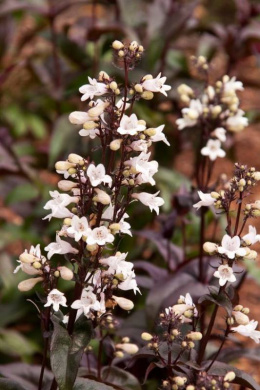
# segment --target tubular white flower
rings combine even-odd
[[[254,226],[250,225],[249,228],[249,233],[242,237],[243,241],[248,245],[252,245],[260,241],[260,236],[258,233],[257,235],[256,228]]]
[[[138,124],[138,120],[136,115],[134,114],[133,113],[130,117],[124,114],[120,122],[120,125],[118,129],[117,130],[118,133],[124,135],[133,135],[137,134],[137,132],[145,130],[145,126],[140,124]]]
[[[203,191],[198,191],[198,194],[201,200],[192,206],[197,209],[197,210],[204,206],[204,207],[208,207],[213,205],[216,199],[212,198],[211,194],[207,194],[202,192]]]
[[[167,85],[165,85],[166,79],[166,77],[161,77],[161,73],[159,73],[156,78],[148,79],[142,82],[142,86],[145,90],[153,92],[159,92],[167,96],[167,93],[165,93],[171,89],[171,86]]]
[[[59,312],[59,307],[60,305],[66,307],[67,307],[66,300],[66,298],[63,293],[56,289],[54,289],[48,294],[47,299],[47,303],[43,306],[46,307],[53,306],[53,310],[57,312],[58,310]]]
[[[75,241],[78,242],[83,236],[87,236],[91,231],[86,217],[82,217],[80,218],[76,215],[75,214],[71,220],[71,225],[67,230],[68,234],[74,237]]]
[[[154,194],[144,193],[146,192],[136,193],[132,194],[132,197],[139,200],[140,202],[149,207],[152,212],[154,209],[157,214],[159,214],[159,206],[161,206],[164,204],[164,200],[160,197],[156,196],[161,192],[159,191]]]
[[[216,137],[216,138],[220,140],[218,141],[225,142],[226,140],[226,130],[222,127],[218,127],[220,128],[216,128],[212,133],[212,135]]]
[[[240,311],[233,311],[232,314],[236,321],[239,325],[247,325],[250,321],[249,322],[249,317],[245,314]]]
[[[217,278],[219,278],[219,282],[220,286],[223,286],[228,282],[232,283],[236,281],[236,278],[233,272],[233,269],[227,265],[220,265],[217,271],[214,272],[214,276]]]
[[[77,203],[78,201],[78,197],[73,197],[67,194],[61,194],[57,191],[50,191],[50,194],[53,199],[48,201],[43,208],[47,210],[51,209],[52,212],[42,219],[47,219],[48,217],[49,221],[52,217],[59,218],[64,218],[73,216],[73,213],[65,207],[72,203]]]
[[[254,320],[252,320],[246,325],[240,325],[236,327],[232,327],[231,330],[234,332],[236,332],[244,336],[249,337],[254,340],[258,345],[260,341],[260,331],[257,331],[255,330],[258,324],[258,322]]]
[[[163,130],[165,126],[164,124],[156,128],[153,129],[156,131],[155,135],[151,136],[150,139],[152,142],[156,142],[163,141],[166,145],[170,146],[170,144],[166,138],[165,133],[164,135]]]
[[[114,237],[110,232],[105,226],[101,226],[93,229],[88,232],[87,239],[86,241],[88,245],[92,245],[97,244],[101,246],[105,245],[107,243],[111,243],[114,241]]]
[[[78,184],[72,181],[66,180],[60,180],[57,185],[59,189],[66,192],[66,191],[70,191],[74,188],[78,186]]]
[[[246,255],[246,251],[244,248],[240,248],[240,239],[237,235],[232,238],[228,235],[224,235],[221,242],[221,246],[218,247],[218,252],[221,254],[225,254],[230,259],[234,259],[236,255],[237,256],[242,257]]]
[[[98,164],[96,167],[94,164],[90,164],[87,170],[87,176],[89,177],[91,184],[93,187],[97,187],[99,184],[104,183],[111,184],[112,182],[112,178],[108,175],[105,174],[105,168],[103,164]]]
[[[209,139],[207,142],[206,146],[201,149],[201,154],[204,156],[208,156],[211,161],[217,160],[216,159],[217,157],[224,158],[226,154],[224,150],[222,149],[221,148],[221,143],[218,138],[217,140]]]
[[[238,132],[242,131],[247,125],[248,127],[248,118],[244,117],[244,111],[240,109],[236,112],[236,114],[227,118],[226,123],[227,128],[229,131]]]
[[[129,311],[133,309],[134,305],[134,303],[130,300],[122,297],[118,297],[113,295],[112,297],[117,304],[124,310]]]
[[[44,280],[43,279],[42,277],[38,277],[36,278],[31,278],[23,281],[18,284],[18,289],[23,292],[29,291],[38,283]]]
[[[183,118],[180,118],[176,120],[176,124],[177,124],[179,130],[183,130],[186,127],[192,127],[196,125],[200,116],[203,112],[203,106],[200,100],[198,99],[192,99],[188,108],[183,108],[182,110],[182,114]]]
[[[68,281],[72,280],[74,276],[74,274],[72,270],[65,266],[61,266],[57,268],[60,273],[61,278]]]
[[[91,121],[94,119],[90,117],[87,112],[75,111],[69,115],[69,121],[73,124],[77,125],[81,125],[85,123],[86,122]]]
[[[107,88],[106,84],[98,82],[96,79],[91,79],[89,76],[88,78],[89,84],[86,84],[82,86],[79,88],[79,92],[83,94],[83,95],[81,98],[82,101],[88,100],[89,98],[93,100],[94,96],[101,96],[107,93]]]
[[[127,353],[132,355],[133,354],[137,353],[139,349],[137,345],[136,344],[128,343],[124,343],[120,344],[116,344],[116,349],[120,349]]]
[[[54,254],[61,254],[59,255],[70,253],[77,254],[78,252],[78,250],[77,249],[72,247],[69,243],[63,240],[62,241],[58,234],[57,236],[56,234],[56,242],[51,243],[47,246],[44,248],[47,253],[48,251],[48,255],[47,256],[49,260]]]
[[[96,312],[100,315],[106,311],[104,296],[104,292],[100,294],[101,298],[99,302],[96,295],[93,291],[93,287],[89,286],[87,288],[83,289],[82,293],[81,298],[80,300],[77,300],[72,303],[71,308],[78,310],[77,316],[78,315],[79,316],[83,313],[87,318],[91,318],[92,316],[92,311]]]

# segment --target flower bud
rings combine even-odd
[[[119,50],[118,55],[120,58],[124,57],[125,54],[123,50]]]
[[[143,76],[142,81],[150,80],[154,78],[153,77],[151,74],[146,74],[148,75]]]
[[[70,155],[69,153],[68,160],[70,163],[79,164],[81,165],[84,164],[84,160],[83,157],[80,156],[80,155],[73,153],[71,153]]]
[[[109,86],[112,90],[116,90],[118,86],[116,82],[114,81],[112,81],[109,85]]]
[[[137,353],[139,349],[137,345],[130,343],[125,343],[123,344],[116,344],[116,348],[119,349],[120,349],[129,354],[133,354]]]
[[[188,338],[195,341],[201,340],[203,336],[201,332],[191,332],[187,334],[187,338]]]
[[[214,192],[210,192],[212,193],[210,194],[212,198],[217,199],[221,196],[220,195],[218,192],[212,191]]]
[[[38,277],[36,278],[31,278],[23,281],[18,284],[18,289],[23,292],[28,291],[29,291],[38,283],[44,280],[43,279],[42,277]]]
[[[93,252],[97,251],[99,247],[97,244],[95,244],[89,245],[89,243],[86,247],[88,251]]]
[[[75,168],[70,168],[69,167],[68,172],[70,175],[76,174],[76,172],[77,172]]]
[[[235,318],[236,322],[240,325],[247,325],[250,321],[249,322],[249,317],[245,314],[240,311],[233,311],[233,313],[232,313]]]
[[[207,93],[209,97],[210,100],[214,99],[215,95],[215,91],[213,87],[212,86],[208,86],[207,89]]]
[[[120,41],[119,40],[115,40],[112,44],[113,49],[118,50],[122,49],[123,47],[124,49],[124,44]]]
[[[241,305],[236,305],[233,310],[236,311],[241,311],[243,308],[243,306]]]
[[[236,376],[234,372],[232,371],[231,371],[227,373],[224,378],[224,381],[226,381],[230,382],[234,380]]]
[[[150,333],[144,332],[143,332],[141,336],[141,338],[145,341],[150,341],[154,338],[153,337]]]
[[[70,162],[64,161],[57,161],[55,165],[55,169],[59,171],[65,171],[73,167],[75,167],[75,164]]]
[[[95,201],[100,203],[104,205],[106,205],[110,204],[111,200],[110,196],[104,191],[98,188],[95,188],[95,192],[98,194],[92,199]]]
[[[112,296],[112,297],[117,304],[124,310],[126,310],[128,311],[133,309],[134,305],[134,303],[130,300],[122,297]]]
[[[233,317],[229,317],[228,319],[227,317],[227,324],[231,326],[234,325],[234,318]]]
[[[59,276],[60,278],[60,272],[56,270],[54,273],[54,276],[58,278]]]
[[[253,178],[257,181],[259,181],[260,179],[260,172],[258,171],[257,171],[253,173]]]
[[[91,117],[97,117],[101,115],[104,112],[105,108],[110,104],[107,102],[103,102],[103,103],[93,107],[94,108],[89,109],[88,114]]]
[[[65,266],[62,266],[58,267],[58,269],[60,273],[61,278],[65,280],[69,281],[73,279],[74,275],[72,271],[72,270]]]
[[[92,121],[87,121],[89,122],[85,122],[83,125],[83,128],[86,130],[91,130],[99,126],[98,125],[96,122]]]
[[[166,380],[164,380],[162,384],[163,388],[167,388],[169,384],[170,383]]]
[[[150,100],[153,99],[154,95],[153,92],[149,91],[144,91],[141,95],[142,98],[146,100]]]
[[[222,110],[221,106],[219,105],[215,106],[211,109],[211,111],[214,117],[215,116],[216,116],[220,114]]]
[[[19,260],[23,263],[28,263],[26,264],[32,263],[36,261],[40,261],[41,260],[37,258],[37,257],[26,252],[24,252],[19,256]]]
[[[203,250],[208,253],[211,254],[213,254],[217,252],[217,245],[215,243],[209,242],[205,242],[203,245]]]
[[[187,382],[187,378],[178,376],[176,377],[174,377],[174,381],[178,386],[182,386]]]
[[[250,310],[249,308],[243,308],[242,311],[242,313],[247,314],[249,314]]]
[[[137,42],[136,41],[132,41],[129,46],[129,50],[131,51],[135,51],[138,47],[139,46]]]
[[[122,141],[124,140],[122,139],[116,139],[112,141],[111,141],[110,145],[110,149],[114,151],[116,151],[120,149]]]
[[[156,134],[156,130],[154,128],[150,128],[146,130],[145,129],[144,134],[145,134],[151,137],[155,135]]]
[[[110,225],[109,224],[109,229],[112,231],[116,232],[120,231],[120,227],[121,228],[119,223],[114,223]]]
[[[189,86],[185,84],[182,84],[177,87],[177,92],[181,95],[188,95],[192,96],[194,94],[193,90]]]
[[[110,79],[109,75],[104,71],[100,71],[98,77],[98,79],[99,81],[108,80]]]
[[[38,261],[37,261],[33,263],[33,267],[36,269],[40,269],[42,266],[42,264]]]
[[[124,356],[123,352],[121,351],[117,351],[114,353],[115,357],[119,358],[123,358]]]
[[[195,387],[192,385],[188,385],[186,388],[186,390],[195,390]]]
[[[143,92],[143,88],[141,84],[136,84],[134,87],[135,91],[138,93],[142,93]]]
[[[139,45],[138,50],[138,51],[142,53],[144,51],[144,47],[141,45]]]
[[[73,187],[74,188],[77,187],[77,183],[73,182],[74,181],[64,180],[60,180],[58,183],[58,188],[62,191],[71,191]]]

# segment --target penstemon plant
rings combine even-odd
[[[115,40],[112,45],[117,66],[123,67],[125,82],[123,88],[104,71],[100,72],[97,80],[89,78],[89,83],[80,87],[81,101],[88,101],[88,108],[85,112],[77,111],[70,114],[69,119],[72,124],[81,125],[80,136],[85,137],[96,138],[100,141],[101,159],[97,164],[88,157],[84,157],[71,153],[66,161],[58,161],[55,166],[57,173],[65,177],[58,182],[58,189],[64,192],[50,191],[51,198],[43,208],[50,212],[44,219],[58,218],[62,220],[60,229],[56,234],[56,240],[45,247],[48,256],[43,256],[39,245],[23,252],[20,256],[16,273],[20,268],[24,273],[34,276],[18,284],[19,291],[29,291],[37,284],[41,284],[44,292],[41,296],[42,305],[37,305],[40,317],[45,344],[38,390],[43,388],[44,372],[49,352],[51,366],[54,378],[50,389],[69,390],[73,387],[84,350],[88,353],[86,372],[100,382],[109,382],[110,368],[102,370],[102,358],[104,343],[110,338],[114,353],[110,362],[110,367],[114,357],[122,358],[125,353],[129,355],[138,352],[138,347],[130,342],[128,337],[123,338],[122,342],[112,343],[113,330],[117,324],[111,312],[117,304],[123,310],[130,311],[135,306],[131,300],[121,296],[122,292],[131,290],[135,293],[141,293],[137,285],[132,263],[126,260],[127,253],[122,253],[118,250],[119,238],[125,235],[132,235],[127,212],[130,202],[138,200],[158,214],[160,206],[165,202],[157,193],[138,192],[139,187],[145,184],[155,185],[154,175],[158,170],[158,162],[150,159],[151,153],[149,149],[154,142],[162,141],[169,144],[163,132],[164,125],[154,128],[147,128],[145,121],[139,120],[133,112],[135,102],[141,99],[152,99],[155,92],[165,94],[172,87],[165,85],[166,77],[146,75],[137,83],[129,84],[128,75],[143,55],[143,47],[134,41],[127,45]],[[64,292],[60,291],[59,282],[60,278],[74,284],[74,294],[72,302],[68,301]],[[91,367],[89,356],[92,347],[86,349],[90,340],[95,338],[99,341],[95,369]],[[53,261],[54,255],[62,255],[64,260]]]

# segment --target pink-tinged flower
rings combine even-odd
[[[208,156],[211,161],[217,160],[216,159],[217,157],[224,158],[226,154],[224,150],[222,149],[221,148],[221,143],[218,138],[217,140],[209,139],[207,142],[206,146],[201,149],[201,154],[204,156]]]
[[[134,114],[133,113],[130,117],[124,114],[120,122],[120,125],[118,129],[117,130],[118,133],[124,135],[133,135],[137,134],[137,132],[145,130],[146,127],[144,125],[138,124],[138,120],[136,115]]]
[[[252,320],[246,325],[240,325],[236,327],[232,327],[231,330],[240,334],[244,336],[249,337],[254,340],[258,345],[260,341],[260,331],[255,330],[258,324],[258,322],[254,320]]]
[[[52,217],[59,218],[65,218],[73,216],[73,213],[65,207],[72,203],[77,203],[78,201],[78,197],[73,197],[67,194],[61,194],[57,191],[50,191],[50,194],[53,199],[48,201],[43,208],[47,210],[51,209],[51,211],[53,211],[42,219],[47,219],[48,217],[49,221]]]
[[[71,221],[71,225],[67,230],[68,234],[73,237],[74,237],[75,241],[79,241],[82,237],[83,236],[87,236],[91,230],[89,227],[88,222],[86,217],[83,217],[79,218],[78,216],[74,215]]]
[[[70,253],[77,254],[78,252],[78,250],[77,249],[72,247],[71,244],[63,240],[57,235],[56,236],[56,242],[51,243],[43,249],[48,252],[47,258],[48,257],[49,260],[54,254],[61,254],[59,255]]]
[[[249,228],[249,233],[242,237],[243,241],[248,245],[252,245],[260,241],[260,236],[258,233],[257,235],[256,228],[254,226],[250,225]]]
[[[212,133],[213,137],[214,136],[222,142],[225,142],[226,140],[226,130],[224,128],[220,127],[218,128],[216,128]]]
[[[93,118],[89,116],[87,112],[75,111],[69,115],[69,119],[70,123],[77,125],[81,125],[85,123],[85,122],[92,121],[93,119]]]
[[[66,300],[66,298],[63,293],[56,289],[54,289],[48,294],[47,298],[47,302],[44,306],[44,307],[48,307],[52,305],[53,305],[53,310],[57,312],[58,310],[59,312],[59,307],[60,305],[66,307],[67,307]]]
[[[242,257],[246,255],[246,249],[242,248],[240,248],[240,240],[239,236],[235,236],[232,238],[228,235],[224,235],[221,242],[221,246],[218,247],[218,252],[221,254],[225,254],[230,259],[234,259],[236,255],[237,256]]]
[[[220,286],[223,286],[228,282],[232,283],[236,281],[236,278],[233,272],[233,269],[227,265],[220,265],[217,271],[214,272],[214,276],[217,278],[219,278],[219,282]]]
[[[86,84],[82,86],[79,88],[79,92],[83,94],[83,95],[81,98],[82,101],[84,101],[90,98],[91,99],[93,99],[95,95],[96,96],[101,96],[107,93],[107,88],[106,84],[98,82],[96,79],[91,79],[89,76],[88,78],[89,84]]]
[[[92,129],[84,129],[84,128],[79,131],[80,136],[84,136],[82,137],[89,136],[90,138],[91,139],[95,139],[98,134],[99,136],[99,130],[97,128],[93,127]]]
[[[154,209],[157,214],[159,214],[159,207],[163,205],[164,204],[164,200],[160,197],[156,196],[161,192],[159,191],[154,194],[151,194],[143,192],[139,193],[132,194],[132,197],[139,200],[140,202],[149,207],[152,212]]]
[[[247,125],[248,127],[248,118],[244,117],[244,111],[240,109],[236,112],[236,114],[232,116],[229,116],[227,120],[226,121],[226,126],[229,131],[238,132],[242,131]]]
[[[93,229],[88,232],[87,240],[86,241],[88,245],[92,245],[96,244],[102,246],[106,244],[107,243],[111,243],[114,241],[114,237],[110,232],[105,226],[101,226]]]
[[[92,311],[96,312],[100,315],[106,312],[105,301],[104,293],[100,293],[101,298],[99,302],[96,295],[93,291],[93,287],[89,286],[83,290],[80,300],[77,300],[72,303],[71,308],[78,310],[77,317],[78,317],[83,313],[88,318],[92,318],[93,314]]]
[[[18,260],[17,261],[19,264],[12,273],[17,273],[20,269],[24,272],[29,275],[33,275],[42,274],[42,271],[39,269],[35,269],[33,266],[33,262],[35,261],[39,262],[43,264],[46,262],[46,258],[41,254],[40,243],[35,246],[31,246],[29,251],[29,253],[27,249],[20,255],[20,259],[26,260],[25,259],[28,255],[29,261],[29,262],[22,261]],[[30,259],[31,255],[32,257],[32,262]]]
[[[94,164],[90,164],[87,170],[87,176],[89,177],[91,184],[93,187],[97,187],[99,184],[104,183],[111,184],[112,182],[112,178],[108,175],[106,175],[105,170],[105,168],[103,164],[98,164],[96,167]]]
[[[142,86],[145,90],[153,92],[159,92],[167,96],[166,90],[167,91],[171,90],[171,86],[167,85],[165,85],[166,79],[166,77],[161,77],[161,73],[159,73],[157,77],[152,79],[145,80],[142,84]]]
[[[196,99],[191,99],[189,107],[185,108],[182,109],[182,114],[183,118],[180,118],[176,120],[176,124],[177,124],[179,130],[182,130],[187,127],[192,127],[196,125],[200,116],[203,112],[203,106],[200,100]]]
[[[146,153],[148,149],[148,142],[145,140],[139,139],[141,140],[133,141],[128,147],[127,145],[127,150],[129,151],[133,150],[139,152],[144,152]]]
[[[164,135],[163,130],[165,126],[164,124],[156,128],[153,129],[156,131],[156,134],[150,137],[150,139],[152,142],[156,142],[163,141],[166,145],[170,146],[170,144],[166,138],[165,133]]]
[[[192,206],[197,209],[197,210],[204,206],[204,207],[208,207],[213,205],[215,201],[215,199],[211,197],[211,194],[207,194],[202,192],[203,191],[198,191],[198,194],[201,200]]]

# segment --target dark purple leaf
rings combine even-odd
[[[206,294],[200,297],[198,301],[198,303],[208,302],[212,302],[223,308],[227,311],[228,315],[231,316],[233,307],[232,303],[230,299],[227,294],[223,291],[219,293],[219,289],[218,288],[214,286],[210,286],[209,288],[210,290],[210,294]]]
[[[146,276],[141,276],[137,275],[136,277],[137,285],[142,288],[145,288],[151,290],[149,289],[153,288],[154,284],[153,280],[150,277]]]
[[[134,264],[135,269],[140,269],[146,271],[151,277],[155,282],[165,279],[168,275],[168,274],[167,270],[157,266],[147,261],[143,261],[139,260],[141,261],[135,261]]]

